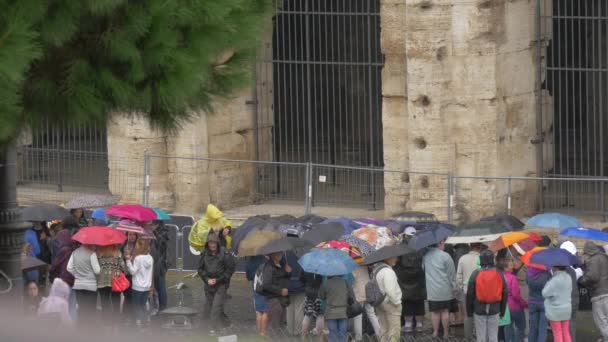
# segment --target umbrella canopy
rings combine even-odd
[[[72,236],[72,239],[79,242],[83,244],[103,246],[123,244],[125,242],[126,238],[125,234],[113,228],[97,226],[91,227],[84,227],[80,229],[77,233]]]
[[[156,214],[157,215],[156,220],[165,221],[170,221],[171,219],[171,217],[166,212],[161,209],[157,208],[152,208],[153,210]]]
[[[496,252],[499,250],[506,248],[516,243],[529,238],[529,234],[521,232],[510,232],[500,236],[500,237],[490,243],[489,248],[491,251]]]
[[[510,230],[504,226],[496,222],[486,221],[488,222],[479,222],[471,224],[462,225],[456,228],[453,233],[446,242],[451,244],[464,243],[476,243],[493,241],[502,235],[509,232]]]
[[[538,264],[533,264],[530,262],[530,258],[536,253],[543,250],[548,249],[545,247],[536,247],[531,250],[527,252],[522,256],[521,255],[520,260],[528,267],[533,267],[546,270],[547,268],[546,266]]]
[[[408,212],[403,212],[399,214],[393,215],[393,220],[400,222],[415,223],[429,222],[438,223],[439,221],[435,215],[431,213],[414,211],[410,211]]]
[[[151,209],[138,204],[127,204],[123,205],[115,205],[110,208],[106,211],[106,215],[121,218],[125,218],[132,219],[136,221],[143,222],[157,219],[157,213]]]
[[[108,224],[109,221],[106,215],[105,216],[105,211],[101,208],[97,208],[92,212],[91,217],[93,219],[98,220],[104,223],[104,224]]]
[[[429,246],[437,244],[445,240],[453,234],[453,230],[449,228],[443,224],[436,224],[430,228],[417,232],[410,240],[408,246],[416,250],[420,250]]]
[[[303,234],[301,238],[309,241],[315,245],[327,241],[339,239],[342,236],[344,229],[342,225],[338,223],[334,222],[335,223],[320,224],[314,225],[313,228]]]
[[[242,240],[236,250],[239,257],[248,256],[253,256],[258,255],[258,249],[267,245],[271,242],[282,238],[283,236],[279,231],[273,230],[253,230],[250,234]]]
[[[345,230],[341,233],[344,234],[350,234],[355,230],[359,228],[361,226],[352,220],[345,218],[335,218],[333,219],[328,219],[320,223],[323,223],[321,224],[333,223],[337,223],[341,225],[344,229]]]
[[[396,257],[407,254],[416,252],[415,250],[406,244],[402,243],[397,245],[390,246],[386,246],[372,253],[364,259],[363,265],[370,265],[387,259],[392,257]]]
[[[233,230],[232,235],[232,252],[236,254],[240,245],[241,241],[247,237],[254,229],[259,229],[265,226],[270,220],[270,216],[266,215],[262,215],[258,216],[254,216],[249,218],[238,227],[238,229]]]
[[[331,248],[324,249],[315,249],[301,257],[298,261],[304,271],[310,273],[318,274],[324,276],[339,276],[349,274],[359,267],[348,255],[338,250]]]
[[[99,208],[108,207],[117,203],[116,199],[114,197],[105,195],[84,195],[73,198],[64,206],[68,209],[85,208]]]
[[[583,227],[577,227],[573,228],[568,228],[561,231],[560,234],[561,235],[584,239],[591,240],[605,241],[608,242],[608,233],[593,228]]]
[[[534,249],[534,248],[538,246],[538,243],[534,242],[536,241],[530,238],[527,238],[523,240],[513,244],[512,246],[520,255],[524,255],[527,252]]]
[[[46,221],[61,220],[70,213],[67,210],[57,205],[49,204],[39,204],[24,208],[22,212],[22,219],[25,221]]]
[[[374,247],[364,240],[358,238],[352,235],[343,235],[339,240],[347,243],[354,247],[355,247],[361,252],[364,257],[370,254],[375,250]]]
[[[302,255],[309,250],[315,246],[311,242],[301,238],[291,237],[284,237],[277,240],[272,241],[264,246],[258,249],[257,252],[258,255],[266,255],[279,252],[283,252],[293,250],[296,252],[296,255]]]
[[[352,258],[355,262],[360,263],[363,261],[363,254],[358,248],[351,245],[346,242],[342,241],[338,241],[332,240],[333,241],[328,241],[320,244],[315,247],[322,249],[334,249],[339,250],[343,252]]]
[[[530,258],[530,263],[543,265],[547,267],[560,266],[568,266],[577,265],[580,263],[577,257],[571,254],[567,251],[563,249],[559,248],[550,248],[545,250],[539,251],[533,254]]]
[[[506,228],[510,231],[516,231],[523,230],[525,226],[523,222],[514,216],[510,215],[496,215],[480,219],[480,222],[494,222],[500,224]]]
[[[583,225],[574,217],[558,213],[545,213],[534,216],[527,221],[527,225],[542,228],[550,228],[563,229],[571,227],[580,227]]]

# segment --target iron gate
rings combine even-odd
[[[93,124],[87,125],[79,125],[66,122],[59,124],[51,124],[47,120],[32,130],[30,140],[20,147],[18,181],[22,185],[31,183],[57,186],[57,191],[64,191],[63,186],[71,186],[101,188],[107,188],[108,182],[108,171],[107,138],[105,126]]]
[[[604,135],[608,122],[607,118],[608,63],[608,2],[604,0],[555,0],[543,1],[540,7],[542,36],[548,38],[546,60],[546,74],[542,81],[542,104],[550,107],[543,110],[552,114],[543,126],[546,135],[545,144],[553,144],[552,153],[545,168],[550,176],[589,176],[600,177],[606,175],[606,139]],[[604,200],[604,184],[582,186],[582,182],[570,182],[550,181],[545,183],[543,195],[544,206],[559,209],[563,208],[580,209],[593,208],[594,204]],[[541,69],[544,62],[539,58]]]
[[[379,0],[284,0],[273,20],[272,37],[257,69],[258,129],[258,159],[282,162],[300,162],[335,165],[381,168],[383,164],[381,108],[381,70],[383,62],[380,45]],[[312,172],[315,203],[341,204],[345,202],[376,207],[383,201],[383,181],[381,175],[344,168],[333,168],[329,171]],[[259,169],[259,193],[271,198],[291,192],[301,193],[306,190],[301,186],[305,174],[287,174],[280,167]]]

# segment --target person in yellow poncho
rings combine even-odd
[[[205,247],[210,230],[213,229],[218,235],[226,229],[230,229],[232,227],[232,223],[224,217],[224,215],[214,204],[208,204],[205,215],[192,226],[188,239],[191,250],[200,253]],[[226,242],[226,249],[230,249],[232,240],[231,236],[228,234],[222,234]]]

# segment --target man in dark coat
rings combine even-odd
[[[402,323],[404,332],[422,331],[423,321],[425,313],[426,288],[425,279],[425,273],[422,267],[422,253],[410,253],[400,257],[399,263],[393,268],[397,276],[402,293]]]
[[[290,304],[288,288],[292,269],[288,264],[282,264],[283,252],[270,254],[267,262],[259,267],[263,267],[262,274],[262,294],[266,297],[268,309],[268,324],[270,328],[270,333],[276,337],[280,336],[281,324],[285,316],[285,308]]]
[[[167,251],[168,243],[170,239],[168,229],[161,221],[153,223],[157,226],[153,231],[155,238],[152,243],[151,254],[154,260],[153,269],[153,282],[155,290],[158,296],[159,305],[158,310],[159,312],[164,310],[167,306],[166,274],[168,269],[167,258]]]
[[[199,264],[198,273],[203,281],[206,300],[206,304],[205,311],[203,315],[211,318],[213,328],[218,329],[223,320],[228,321],[224,311],[224,306],[226,299],[227,290],[232,276],[235,270],[235,261],[231,254],[226,251],[220,244],[218,236],[214,233],[209,233],[204,251],[202,252]],[[229,326],[229,321],[224,323]]]

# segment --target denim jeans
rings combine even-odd
[[[548,321],[545,314],[544,304],[532,304],[532,302],[529,306],[529,310],[530,330],[528,338],[528,342],[542,342],[546,341],[547,337],[547,333]]]
[[[506,326],[505,327],[505,342],[523,342],[524,340],[526,327],[525,314],[524,309],[519,311],[511,311],[511,324]]]
[[[135,315],[136,320],[142,322],[146,320],[146,304],[148,299],[149,293],[148,291],[142,291],[132,290],[131,295],[132,303]]]
[[[166,309],[167,307],[167,293],[165,277],[163,274],[162,276],[160,276],[154,277],[154,285],[157,297],[158,297],[158,311],[160,312]]]
[[[346,319],[337,319],[335,320],[326,320],[326,322],[329,332],[328,342],[345,342],[347,334],[348,320]]]

